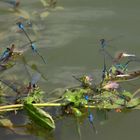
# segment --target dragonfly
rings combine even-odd
[[[9,61],[7,60],[11,60],[9,59],[13,57],[16,55],[21,55],[21,51],[17,51],[15,48],[15,44],[12,44],[11,47],[6,48],[5,50],[0,57],[0,62],[2,62],[3,63]]]
[[[109,42],[119,39],[119,38],[123,36],[121,35],[117,36],[119,37],[115,37],[109,40],[107,40],[103,38],[99,40],[99,43],[101,47],[101,50],[100,51],[104,52],[103,55],[103,60],[104,58],[103,63],[102,77],[102,84],[105,78],[106,73],[108,73],[107,68],[106,61],[106,57],[105,53],[110,57],[111,57],[112,60],[113,58],[106,50],[107,47],[110,47]]]
[[[90,110],[89,106],[88,109],[88,119],[92,127],[94,132],[97,134],[98,133],[95,127],[94,122],[94,117]],[[87,95],[85,95],[85,99],[86,99],[88,103],[89,100],[89,96]]]
[[[0,71],[2,71],[8,69],[12,67],[16,64],[16,60],[19,58],[22,58],[23,57],[23,54],[26,50],[27,52],[27,47],[25,47],[31,43],[27,43],[23,45],[21,45],[23,46],[19,48],[21,49],[17,49],[14,43],[13,45],[12,43],[11,47],[5,49],[5,50],[0,57]],[[27,65],[35,71],[41,74],[42,77],[46,80],[45,76],[42,74],[41,73],[37,66],[34,64],[31,66],[27,64],[27,61],[26,64]],[[35,42],[34,40],[33,42]],[[20,59],[22,60],[24,59]]]
[[[22,23],[25,27],[32,27],[33,26],[31,20],[26,18],[22,16],[19,16],[16,20],[17,24],[18,22]]]
[[[118,36],[108,40],[104,38],[103,38],[99,40],[99,44],[101,48],[100,52],[101,51],[106,51],[105,49],[109,47],[110,48],[113,46],[110,46],[110,42],[114,41],[122,37],[124,35],[120,35]],[[110,55],[109,53],[107,54]],[[106,52],[106,53],[107,53],[108,52]],[[110,56],[110,57],[111,57],[112,56]]]
[[[31,21],[31,19],[23,16],[18,16],[18,18],[14,21],[17,23],[22,23],[24,28],[26,27],[26,29],[33,29],[34,32],[34,28],[32,27],[34,27]],[[23,31],[23,29],[22,31],[19,27],[16,31],[18,33],[24,32]]]
[[[15,45],[16,44],[12,44],[11,47],[6,48],[3,52],[0,57],[0,63],[5,64],[3,63],[7,63],[9,60],[13,60],[17,58],[17,56],[18,56],[22,55],[25,50],[26,49],[23,49],[23,47],[27,46],[28,45],[30,44],[28,42],[26,45],[25,43],[22,47],[22,48],[22,49],[18,50]]]
[[[47,64],[44,58],[39,52],[40,51],[38,51],[36,46],[30,38],[26,31],[25,30],[23,24],[20,22],[17,23],[17,24],[20,30],[21,29],[22,30],[29,41],[30,42],[30,46],[33,52],[34,52],[42,59],[45,64]]]
[[[0,62],[3,62],[4,61],[9,57],[10,53],[10,48],[6,48],[6,49],[2,54],[0,58]]]
[[[99,40],[99,43],[101,47],[101,51],[106,52],[105,48],[109,46],[108,42],[112,41],[117,39],[118,38],[114,38],[112,39],[107,41],[107,40],[103,38]],[[105,53],[103,53],[103,64],[102,77],[102,84],[104,82],[105,76],[107,72],[107,68],[106,61]],[[120,37],[120,36],[119,35],[119,37]],[[108,53],[108,55],[109,55],[109,54]]]

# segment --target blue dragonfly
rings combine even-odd
[[[30,38],[26,31],[25,32],[24,25],[20,22],[17,23],[17,24],[20,30],[21,29],[22,30],[29,41],[30,42],[30,46],[33,52],[34,52],[42,59],[45,64],[47,64],[45,60],[41,54],[39,52],[36,46]]]
[[[117,39],[121,37],[122,35],[119,36],[114,38],[113,38],[109,40],[107,40],[103,38],[99,40],[99,43],[101,47],[101,50],[99,51],[103,52],[103,60],[104,58],[103,63],[102,77],[102,83],[104,81],[106,73],[108,73],[107,69],[106,60],[106,55],[108,55],[111,59],[115,59],[112,57],[113,56],[109,54],[111,53],[107,53],[109,52],[105,50],[107,49],[105,48],[110,47],[109,42],[110,42]]]
[[[103,52],[103,64],[102,77],[102,82],[103,84],[107,71],[107,67],[106,62],[105,53],[104,54]],[[104,51],[105,51],[106,46],[107,48],[107,43],[105,39],[100,39],[99,42],[101,47],[101,51],[105,52]]]
[[[13,44],[12,43],[11,47],[5,49],[5,50],[0,57],[0,62],[3,63],[8,61],[12,55],[13,52],[15,48],[15,45]]]
[[[88,109],[88,117],[89,123],[90,123],[92,127],[94,132],[97,134],[98,133],[95,127],[94,122],[94,117],[90,110],[89,106]],[[89,96],[87,95],[85,95],[85,98],[88,102],[89,100]]]
[[[100,39],[100,44],[102,49],[106,47],[107,47],[107,43],[105,39]]]
[[[34,31],[34,27],[32,23],[31,19],[27,18],[23,16],[19,16],[16,20],[16,23],[22,23],[23,27],[27,29],[33,29]],[[24,31],[20,28],[18,28],[17,32],[19,32],[19,33]]]
[[[7,57],[9,57],[10,52],[10,48],[6,48],[6,49],[2,54],[0,57],[0,62],[4,61]]]

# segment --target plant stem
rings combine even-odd
[[[14,104],[12,105],[8,105],[0,106],[0,112],[4,112],[8,111],[19,110],[23,108],[23,104]],[[36,103],[38,104],[33,104],[34,106],[39,107],[56,107],[63,106],[66,104],[58,103]]]
[[[14,111],[23,109],[24,104],[14,104],[12,105],[8,105],[0,106],[0,112]],[[68,104],[62,103],[54,103],[49,102],[45,103],[39,103],[33,104],[34,106],[39,107],[58,107],[65,106]],[[116,109],[116,107],[111,108],[103,106],[105,107],[101,106],[103,107],[101,107],[94,105],[84,105],[83,108],[88,108],[95,109],[99,108],[97,109]]]

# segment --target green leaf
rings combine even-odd
[[[123,91],[122,95],[126,96],[130,98],[134,97],[133,96],[130,92],[126,91]]]
[[[41,90],[39,89],[41,88],[37,87],[33,90],[34,91],[30,93],[29,96],[24,99],[25,101],[29,103],[34,103],[32,102],[37,103],[43,102],[42,101],[42,100],[44,92]]]
[[[18,103],[25,103],[23,102],[30,103],[38,103],[43,102],[43,97],[44,91],[42,91],[39,87],[35,87],[37,88],[34,88],[34,90],[30,92],[28,96],[26,97],[22,97],[22,96],[19,98],[17,100]]]
[[[140,105],[140,98],[133,98],[135,99],[131,99],[127,104],[126,107],[131,108],[133,108],[139,105]]]
[[[77,89],[73,91],[69,90],[67,90],[62,97],[62,99],[63,97],[65,102],[73,103],[75,107],[79,107],[79,106],[87,104],[87,100],[84,98],[84,94],[88,92],[88,90],[82,89]]]
[[[36,107],[31,104],[27,103],[24,103],[24,108],[27,112],[27,113],[32,121],[34,121],[37,125],[41,126],[50,130],[53,129],[55,129],[55,125],[54,121],[50,115],[48,113],[41,109]]]

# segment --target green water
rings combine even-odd
[[[37,40],[37,44],[40,48],[40,53],[44,56],[47,61],[47,65],[44,64],[39,57],[35,55],[29,50],[26,53],[26,58],[29,64],[35,63],[39,66],[40,70],[48,79],[48,81],[40,80],[39,84],[46,92],[46,97],[55,96],[58,95],[48,95],[48,92],[56,88],[61,88],[79,84],[72,77],[73,74],[77,75],[86,74],[92,75],[96,81],[100,81],[101,72],[103,61],[101,54],[99,52],[99,41],[102,37],[108,40],[115,39],[109,42],[111,46],[109,50],[113,55],[118,51],[125,51],[129,53],[133,53],[139,56],[140,33],[139,30],[140,21],[139,17],[140,11],[139,9],[140,1],[136,0],[123,0],[125,1],[117,0],[59,0],[57,5],[65,8],[54,11],[55,10],[50,11],[50,15],[45,19],[41,20],[38,15],[31,15],[35,11],[40,11],[43,7],[39,0],[23,0],[21,4],[20,8],[30,13],[31,19],[37,28],[37,38],[31,30],[32,38]],[[139,131],[140,127],[138,122],[140,121],[139,117],[140,113],[139,111],[135,111],[127,113],[120,113],[108,112],[108,120],[104,121],[101,116],[99,118],[94,110],[95,118],[95,125],[98,131],[98,135],[94,133],[87,119],[81,124],[82,140],[123,140],[139,139]],[[0,137],[4,140],[26,140],[30,139],[35,140],[79,140],[77,129],[76,122],[73,118],[69,117],[57,121],[56,125],[56,129],[53,133],[48,133],[45,131],[40,134],[39,130],[30,131],[23,128],[17,128],[17,131],[22,132],[18,134],[4,128],[0,128]],[[26,36],[15,33],[16,26],[15,25],[16,15],[7,10],[11,7],[6,4],[0,3],[0,42],[2,50],[14,41],[19,46],[27,42]],[[18,63],[15,67],[3,73],[3,75],[8,75],[12,77],[18,74],[18,78],[14,78],[20,82],[27,78],[27,73],[23,70],[23,65]],[[14,113],[7,113],[13,122],[17,124],[24,123],[25,119],[24,113],[20,113],[15,116]],[[139,79],[132,83],[137,85],[132,87],[131,82],[124,84],[124,87],[134,92],[139,86]],[[130,65],[129,69],[140,69],[140,63],[137,63]],[[107,64],[111,64],[109,60]]]

